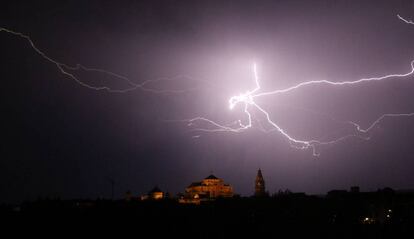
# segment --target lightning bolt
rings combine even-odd
[[[306,149],[311,148],[315,157],[319,155],[316,150],[316,146],[323,145],[333,144],[351,137],[356,137],[367,140],[371,137],[361,136],[358,134],[350,134],[328,141],[322,141],[314,139],[308,140],[304,140],[296,138],[290,135],[282,128],[272,120],[270,114],[255,101],[256,98],[272,95],[285,94],[306,86],[323,84],[327,85],[340,86],[360,84],[366,82],[389,80],[396,78],[404,78],[414,74],[414,60],[411,63],[411,69],[409,72],[402,74],[392,74],[380,77],[364,78],[353,81],[349,81],[335,82],[326,80],[310,81],[303,82],[287,88],[266,92],[259,92],[261,88],[258,77],[256,64],[253,64],[253,75],[255,83],[255,88],[245,93],[233,96],[228,101],[230,110],[233,110],[237,105],[241,104],[247,119],[247,123],[244,123],[240,120],[227,125],[222,125],[204,117],[197,117],[185,120],[189,126],[194,126],[198,122],[204,122],[212,126],[208,128],[194,128],[193,131],[214,132],[231,132],[240,133],[252,127],[252,115],[250,109],[253,108],[257,110],[264,115],[268,123],[272,126],[272,130],[275,130],[285,137],[292,146],[298,149]],[[390,117],[404,117],[414,116],[414,113],[403,113],[399,114],[383,114],[366,128],[363,128],[357,123],[350,121],[348,123],[354,126],[357,132],[362,133],[367,133],[385,118]]]
[[[58,61],[52,58],[38,48],[29,36],[22,33],[10,30],[6,28],[0,27],[0,32],[5,32],[14,36],[19,37],[27,41],[33,50],[44,59],[53,64],[54,64],[59,71],[76,82],[80,85],[89,89],[99,91],[103,90],[112,93],[124,93],[132,91],[137,90],[145,91],[153,93],[182,93],[199,89],[199,87],[189,88],[176,90],[166,89],[162,90],[148,87],[147,85],[158,82],[163,81],[175,81],[179,79],[189,79],[194,80],[194,77],[189,76],[185,75],[179,75],[169,78],[162,78],[154,80],[148,80],[141,83],[135,83],[125,76],[109,71],[103,69],[86,67],[80,64],[76,64],[76,66],[71,66],[64,63]],[[98,73],[107,75],[114,78],[126,82],[128,86],[123,89],[116,89],[106,86],[94,86],[86,83],[78,78],[75,74],[71,73],[71,71],[81,71]],[[201,82],[206,83],[205,81],[201,80],[196,80]]]
[[[255,100],[255,98],[273,95],[287,94],[300,88],[312,85],[324,85],[341,86],[354,85],[369,82],[388,80],[396,78],[405,78],[414,74],[414,60],[411,63],[411,69],[409,72],[401,74],[392,74],[379,77],[365,78],[353,81],[346,81],[338,82],[323,80],[306,81],[290,87],[266,92],[259,92],[261,88],[257,71],[257,67],[255,63],[253,65],[253,75],[255,83],[255,88],[245,93],[233,96],[229,99],[229,107],[231,111],[239,104],[243,105],[243,111],[247,119],[247,123],[244,123],[240,120],[227,125],[222,125],[209,119],[202,117],[197,117],[190,119],[182,120],[188,123],[188,126],[192,126],[197,125],[197,122],[202,122],[207,123],[210,127],[206,128],[198,127],[193,129],[193,131],[212,132],[229,132],[240,133],[252,127],[252,115],[249,109],[254,108],[264,115],[267,121],[272,127],[272,131],[276,130],[287,139],[291,146],[298,149],[307,149],[311,148],[315,157],[319,155],[316,150],[316,146],[333,144],[351,137],[357,137],[368,141],[370,137],[358,135],[358,133],[366,134],[384,119],[391,117],[409,117],[414,116],[414,113],[391,113],[383,114],[373,122],[367,128],[363,128],[357,123],[350,121],[347,122],[355,127],[357,133],[352,134],[348,134],[329,141],[323,141],[315,139],[305,140],[296,138],[288,134],[286,131],[273,121],[269,113],[258,104]],[[404,19],[400,15],[396,15],[399,19],[408,24],[414,24],[413,21]]]
[[[414,22],[412,20],[408,20],[404,18],[399,15],[397,15],[398,18],[404,22],[408,24],[410,24],[414,25]]]
[[[411,61],[411,71],[403,74],[392,74],[379,77],[365,78],[353,81],[348,81],[336,82],[325,80],[307,81],[287,88],[270,91],[261,92],[261,88],[258,75],[256,64],[253,64],[253,75],[255,86],[253,89],[241,94],[230,97],[228,103],[230,110],[234,110],[236,106],[241,105],[246,118],[244,121],[238,120],[228,124],[220,124],[214,121],[204,117],[197,117],[190,119],[182,120],[192,127],[195,126],[194,131],[209,132],[229,132],[240,133],[253,127],[253,115],[250,110],[254,109],[264,115],[268,124],[272,126],[272,129],[265,132],[276,131],[286,138],[292,147],[299,149],[307,149],[311,148],[315,156],[319,155],[316,150],[316,146],[323,145],[333,144],[351,137],[358,137],[367,141],[369,137],[359,135],[358,133],[366,134],[384,119],[391,117],[409,117],[414,116],[414,113],[393,113],[383,114],[366,128],[362,128],[359,124],[351,121],[345,122],[355,127],[357,133],[345,135],[329,141],[323,141],[315,139],[299,139],[289,134],[282,128],[272,120],[271,115],[255,101],[256,98],[274,95],[287,94],[300,88],[312,85],[322,85],[342,86],[360,84],[366,82],[380,81],[398,78],[404,78],[414,74],[414,61]],[[51,58],[37,47],[28,35],[0,27],[0,32],[5,32],[14,36],[22,38],[28,42],[33,50],[44,59],[55,65],[60,72],[73,80],[82,86],[92,90],[103,90],[113,93],[124,93],[136,90],[140,90],[155,93],[182,93],[186,91],[194,90],[198,88],[179,90],[160,90],[148,87],[147,85],[154,82],[175,80],[187,76],[178,76],[171,78],[163,78],[156,80],[149,80],[139,84],[135,83],[125,76],[109,71],[103,69],[86,67],[80,64],[76,64],[76,66],[71,66]],[[106,86],[94,86],[86,83],[78,78],[72,71],[81,71],[101,73],[126,82],[128,87],[121,89],[116,89]],[[413,20],[407,20],[399,15],[396,16],[405,23],[414,25]],[[207,128],[197,127],[197,122],[203,122],[209,125]],[[200,134],[193,137],[196,138],[200,137]]]

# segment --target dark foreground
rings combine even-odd
[[[227,238],[244,237],[257,238],[265,236],[272,238],[305,236],[309,238],[321,237],[326,238],[413,238],[414,224],[414,202],[411,197],[382,194],[373,198],[355,195],[347,196],[340,195],[322,198],[302,195],[293,195],[268,198],[245,198],[223,199],[198,205],[188,205],[180,204],[173,200],[149,201],[111,201],[107,200],[85,201],[74,200],[70,201],[54,200],[43,200],[22,204],[18,206],[6,205],[1,206],[1,215],[7,224],[23,231],[29,226],[33,226],[37,232],[49,231],[53,228],[64,234],[87,230],[100,235],[115,231],[119,238],[124,233],[129,232],[137,238],[147,237],[192,238]]]

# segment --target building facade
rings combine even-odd
[[[233,197],[233,189],[231,185],[225,184],[223,180],[214,176],[215,175],[211,175],[199,182],[195,182],[189,185],[185,190],[185,194],[180,200],[181,203],[193,203],[198,204],[202,201],[207,201],[222,197],[223,198],[228,198]]]

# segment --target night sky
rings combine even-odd
[[[240,110],[229,111],[228,98],[254,88],[251,67],[253,61],[257,63],[262,87],[268,91],[288,87],[304,81],[321,79],[341,81],[409,72],[414,55],[414,26],[397,19],[397,13],[408,19],[414,19],[414,1],[335,1],[331,0],[319,1],[150,1],[1,1],[0,6],[0,26],[30,36],[38,48],[57,61],[73,66],[79,63],[85,66],[108,70],[125,76],[135,83],[160,79],[174,79],[150,84],[152,88],[173,90],[192,89],[181,93],[158,94],[137,90],[126,93],[112,93],[88,89],[60,72],[58,68],[35,52],[26,40],[5,32],[0,32],[1,121],[0,168],[0,202],[16,202],[44,197],[79,198],[109,198],[111,194],[111,180],[115,180],[115,196],[120,199],[128,189],[137,197],[156,185],[174,195],[183,191],[191,182],[198,181],[212,173],[234,186],[235,193],[247,196],[253,194],[256,172],[261,167],[269,193],[285,189],[319,195],[333,189],[345,189],[358,184],[363,192],[386,187],[397,189],[414,188],[414,117],[387,118],[371,131],[369,141],[354,138],[318,148],[319,157],[312,156],[312,150],[299,150],[291,147],[284,137],[276,132],[264,133],[255,127],[242,133],[202,133],[193,131],[185,122],[175,121],[200,116],[225,124],[244,117]],[[289,134],[301,139],[329,139],[350,129],[329,119],[358,122],[366,128],[382,114],[414,112],[414,76],[347,86],[311,86],[283,95],[262,98],[258,101]],[[101,73],[78,71],[75,76],[92,86],[108,86],[118,90],[128,87],[125,82]]]

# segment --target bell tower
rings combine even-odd
[[[265,182],[263,177],[262,174],[261,169],[259,168],[255,181],[255,196],[257,197],[261,197],[266,196],[265,186]]]

